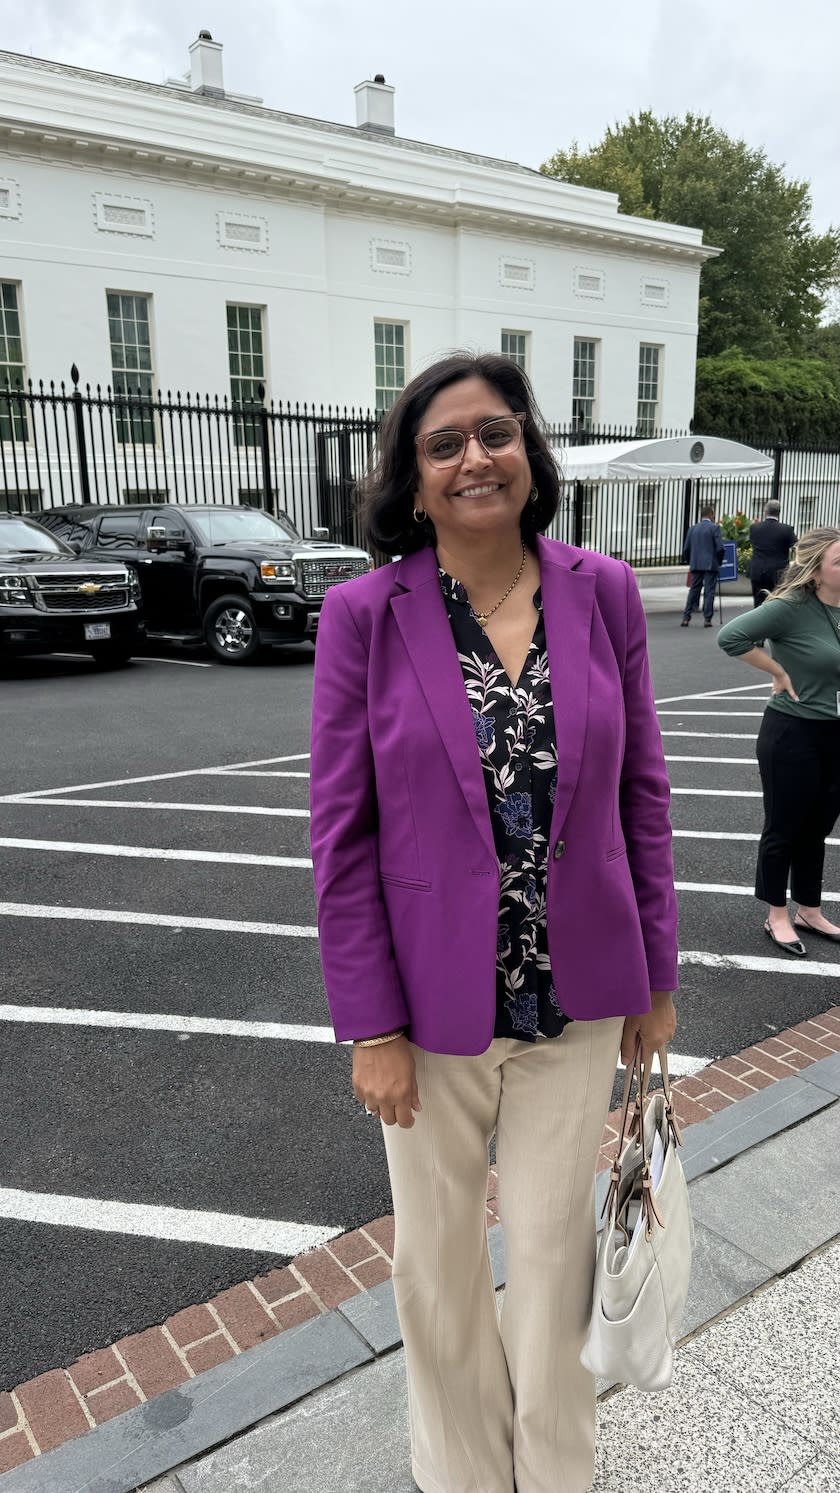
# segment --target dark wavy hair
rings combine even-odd
[[[523,439],[538,497],[525,505],[521,518],[521,532],[526,542],[549,527],[556,513],[560,490],[560,474],[543,432],[543,423],[529,380],[515,362],[502,355],[459,351],[421,371],[403,390],[383,422],[374,464],[356,488],[369,546],[387,555],[405,554],[436,544],[435,530],[430,518],[419,525],[413,518],[414,493],[419,479],[415,440],[422,417],[433,398],[445,388],[475,376],[492,386],[512,411],[525,411]]]

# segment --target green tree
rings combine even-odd
[[[840,421],[840,367],[814,358],[782,358],[766,360],[745,357],[737,348],[716,356],[697,360],[694,429],[738,440],[751,441],[807,443],[836,442]]]
[[[690,114],[659,119],[646,111],[608,129],[600,142],[584,152],[576,144],[555,153],[541,168],[544,173],[572,183],[616,192],[622,213],[701,228],[706,243],[724,252],[704,265],[701,277],[699,356],[714,356],[733,346],[754,357],[767,358],[802,351],[805,337],[816,328],[831,288],[840,282],[840,230],[813,232],[809,183],[791,180],[765,154],[715,127],[709,118]]]

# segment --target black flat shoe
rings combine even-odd
[[[807,957],[807,951],[800,940],[787,941],[783,941],[776,937],[768,921],[764,926],[764,931],[774,944],[783,952],[791,957],[800,958]]]
[[[793,927],[806,930],[831,942],[836,943],[840,943],[840,933],[833,933],[825,931],[810,924],[806,921],[797,917],[794,921]]]
[[[683,627],[688,627],[690,619],[683,619],[679,625]]]
[[[711,628],[713,625],[712,621],[704,621],[704,627],[707,628]]]

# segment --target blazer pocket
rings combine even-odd
[[[605,858],[607,862],[616,860],[627,855],[627,848],[625,843],[606,852]]]
[[[387,884],[422,891],[430,891],[432,886],[431,882],[427,880],[414,879],[380,871],[380,881]]]

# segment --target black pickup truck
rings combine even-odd
[[[37,522],[72,545],[81,555],[124,560],[137,570],[142,592],[146,636],[152,640],[190,644],[205,642],[220,661],[231,663],[247,662],[261,647],[313,639],[326,590],[345,580],[366,573],[374,564],[368,552],[319,538],[303,539],[286,517],[276,518],[261,509],[239,505],[161,504],[149,507],[105,505],[66,506],[37,513]]]
[[[118,556],[104,562],[92,557],[81,559],[75,550],[25,517],[0,513],[0,658],[66,651],[89,653],[99,665],[125,665],[137,647],[140,619],[140,590],[136,572]]]

